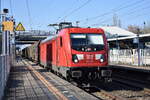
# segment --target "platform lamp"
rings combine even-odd
[[[1,15],[2,15],[2,21],[6,21],[6,14],[9,13],[9,10],[5,8],[4,7],[3,12]]]
[[[7,14],[8,12],[9,14],[9,10],[5,8],[3,9],[3,13]]]

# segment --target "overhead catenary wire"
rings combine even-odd
[[[121,11],[120,10],[128,8],[136,5],[141,3],[142,2],[146,0],[139,0],[137,1],[136,1],[132,3],[121,7],[113,10],[116,12],[117,11]]]
[[[133,15],[133,14],[138,12],[142,10],[143,12],[143,10],[147,10],[150,9],[150,8],[149,4],[148,6],[138,9],[137,9],[133,11],[132,10],[129,12],[122,14],[122,18],[125,18],[127,16]],[[108,18],[108,19],[101,21],[97,21],[100,23],[93,24],[90,26],[97,26],[109,21],[113,19],[112,18]],[[135,17],[134,15],[134,19],[136,17],[140,17],[137,15]],[[143,13],[142,17],[144,15]],[[147,13],[149,12],[145,12]],[[146,14],[146,15],[147,15],[148,14]]]
[[[66,13],[70,11],[74,8],[72,6],[71,7],[66,9],[63,14],[66,15],[64,14],[68,14]],[[78,0],[77,0],[76,0],[69,5],[74,5],[77,1],[78,3]],[[63,17],[58,17],[57,20],[61,20],[62,18]]]
[[[112,18],[107,18],[106,20],[102,20],[102,21],[96,21],[100,23],[92,24],[92,26],[96,26],[97,25],[97,26],[103,23],[107,22],[113,19]],[[132,11],[131,14],[134,14],[136,11],[132,11],[132,10],[134,10],[134,9],[130,9],[129,11]],[[123,17],[130,15],[130,13],[129,12],[127,14],[123,14]],[[139,4],[139,3],[135,4],[135,2],[134,2],[134,8],[135,8],[135,5]],[[147,9],[148,7],[142,8],[142,9]],[[140,4],[143,3],[142,1]],[[139,8],[138,6],[137,8]],[[130,6],[133,7],[133,6]],[[142,7],[140,6],[140,7]],[[133,4],[133,3],[132,3]],[[141,9],[141,8],[140,8]],[[138,11],[137,11],[138,12]]]
[[[82,8],[92,1],[93,0],[87,0],[87,1],[78,7],[73,10],[65,16],[64,17],[59,20],[62,21],[66,19],[68,17]]]
[[[136,10],[139,8],[144,6],[145,7],[147,3],[148,2],[141,2],[141,3],[131,6],[133,8],[127,10],[129,11],[126,12]]]
[[[122,6],[122,4],[114,8],[109,11],[102,14],[100,14],[96,16],[88,17],[90,18],[85,18],[79,21],[83,21],[88,19],[89,20],[94,20],[100,17],[104,17],[103,16],[111,14],[113,10],[117,9],[118,7]],[[128,0],[130,1],[132,0]]]
[[[143,10],[147,10],[150,9],[150,5],[144,7],[143,8],[134,10],[135,11],[131,10],[132,11],[128,12],[127,13],[122,15],[124,18],[124,16],[128,16],[133,14],[142,10],[143,12]]]
[[[129,8],[141,3],[145,1],[146,0],[138,0],[138,1],[125,5],[122,4],[123,6],[118,5],[120,6],[113,8],[115,9],[112,9],[109,11],[99,15],[87,18],[80,20],[80,22],[85,21],[88,19],[88,21],[96,20],[97,19],[111,14],[115,12],[116,12]]]
[[[9,0],[10,10],[12,17],[14,15],[13,12],[12,0]]]
[[[144,15],[150,15],[150,13],[144,12],[146,13],[137,14],[139,15],[134,16],[134,18],[130,18],[129,20],[136,20],[138,18],[143,16]]]
[[[140,8],[136,9],[132,10],[134,9],[130,10],[129,11],[131,12],[124,13],[121,15],[119,15],[123,17],[121,18],[127,17],[125,16],[129,16],[141,11],[150,9],[150,5],[149,5],[147,6],[146,6],[142,8],[138,9]]]
[[[134,20],[140,17],[149,15],[150,13],[148,12],[143,12],[145,13],[141,12],[143,13],[139,13],[135,15],[134,14],[133,16],[134,12],[130,12],[132,13],[125,15],[131,17],[128,15],[133,15],[132,18],[128,18],[128,20]],[[141,10],[148,10],[149,12],[150,6],[148,6],[144,8],[137,11],[138,12]]]
[[[28,0],[26,0],[26,4],[28,15],[30,28],[32,31],[32,20],[30,10],[29,4]]]

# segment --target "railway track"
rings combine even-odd
[[[116,82],[114,82],[108,86],[101,86],[97,87],[101,89],[98,91],[102,91],[100,92],[95,92],[91,93],[97,96],[100,96],[101,98],[104,97],[103,99],[108,100],[150,100],[150,94],[148,89],[148,91],[142,90],[136,87],[130,86],[126,84],[122,83],[119,83],[115,81]]]
[[[85,93],[85,90],[84,90],[77,88],[78,87],[74,84],[70,83],[66,81],[63,80],[65,79],[62,79],[50,72],[44,71],[41,70],[46,70],[39,66],[36,66],[35,69],[36,70],[43,76],[48,80],[56,79],[52,82],[54,82],[56,84],[57,81],[58,84],[56,85],[54,86],[56,87],[65,86],[65,89],[67,89],[63,92],[68,93],[69,91],[73,91],[72,93],[74,96],[75,94],[77,98],[78,97],[79,100],[94,100],[93,97],[93,96],[96,97],[97,100],[99,99],[101,100],[105,99],[106,100],[124,100],[123,98],[115,96],[111,94],[110,94],[107,92],[97,87],[94,87],[98,89],[98,91],[94,93],[91,93],[89,94],[88,90],[87,92],[86,90],[87,93]],[[34,63],[29,61],[28,62],[29,65],[34,65]],[[90,96],[88,97],[89,98],[85,97],[88,93]],[[69,97],[72,96],[71,94]]]
[[[130,85],[140,87],[138,88],[142,88],[145,87],[150,88],[149,83],[150,85],[150,81],[145,81],[133,78],[128,77],[128,78],[124,76],[126,75],[115,75],[114,78],[114,80],[118,81],[117,80],[119,81],[120,79],[120,83],[122,81],[122,82],[127,83]],[[123,81],[123,80],[127,80],[127,82]]]
[[[58,100],[70,100],[65,96],[56,88],[50,83],[37,71],[30,65],[26,62],[24,62],[27,66],[28,69],[33,73],[34,73],[34,76],[35,74],[37,78],[41,81],[42,81],[42,82],[48,89],[50,91],[55,95]]]
[[[98,100],[97,98],[87,93],[83,90],[75,86],[68,82],[63,79],[62,79],[54,74],[50,72],[49,72],[45,69],[44,69],[41,67],[36,65],[36,67],[35,64],[33,62],[27,61],[26,60],[26,65],[34,67],[32,68],[41,74],[41,76],[42,76],[50,83],[54,86],[53,87],[57,88],[58,91],[62,93],[65,97],[70,98],[67,100]],[[61,100],[63,99],[58,99]],[[34,66],[32,66],[33,64]]]
[[[106,100],[126,100],[126,99],[119,96],[118,96],[111,94],[103,89],[102,89],[98,87],[94,87],[98,90],[97,91],[92,93],[92,95],[93,95],[101,99]]]
[[[92,94],[105,100],[150,100],[150,89],[145,87],[141,84],[137,83],[139,82],[139,80],[135,81],[129,80],[125,78],[116,79],[114,78],[112,83],[108,85],[104,85],[106,84],[102,85],[102,84],[96,85],[97,91],[92,93]]]
[[[94,100],[98,99],[103,100],[149,100],[150,98],[150,90],[146,88],[144,89],[134,84],[131,85],[131,82],[124,79],[114,79],[114,80],[111,84],[107,85],[102,85],[100,84],[95,86],[95,89],[88,89],[88,91],[84,89],[85,90],[77,88],[77,86],[73,84],[66,81],[63,80],[65,79],[62,79],[54,74],[46,70],[39,66],[33,66],[33,68],[41,74],[44,78],[50,82],[52,82],[54,86],[58,88],[58,90],[61,90],[61,93],[67,97],[73,98],[71,97],[73,97],[79,100]],[[33,62],[27,61],[30,66],[35,64]],[[89,94],[89,95],[87,98],[86,95]],[[97,98],[93,99],[91,99],[95,97]]]
[[[141,82],[138,80],[133,79],[133,80],[128,78],[122,77],[118,76],[120,77],[114,78],[114,82],[115,81],[121,84],[125,84],[125,85],[133,87],[134,88],[139,90],[134,92],[133,92],[135,96],[131,95],[130,94],[129,99],[131,97],[135,97],[137,99],[141,97],[145,98],[143,99],[145,100],[146,97],[147,99],[148,100],[150,99],[150,90],[148,85],[147,82],[144,82],[145,83],[147,84],[140,84],[143,83],[143,81]],[[140,95],[137,95],[138,94]]]

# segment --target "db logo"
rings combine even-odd
[[[86,59],[93,59],[94,57],[94,55],[90,54],[88,55],[86,55]]]

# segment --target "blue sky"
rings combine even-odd
[[[74,22],[79,21],[81,26],[85,27],[89,26],[93,27],[97,27],[105,25],[112,25],[112,17],[115,13],[121,21],[123,29],[124,28],[125,28],[129,25],[138,25],[142,27],[145,20],[146,24],[150,23],[150,0],[0,0],[2,1],[2,8],[7,8],[11,9],[9,15],[13,15],[16,20],[17,23],[22,22],[26,29],[26,30],[33,29],[46,30],[50,30],[50,29],[47,25],[51,23],[56,23],[62,21],[70,21]],[[27,1],[28,1],[28,5],[27,6]]]

